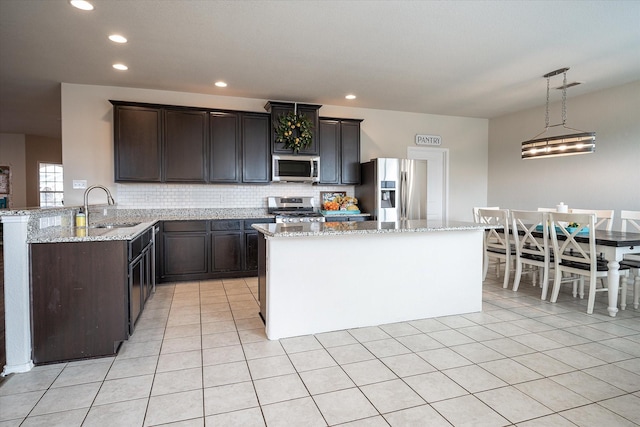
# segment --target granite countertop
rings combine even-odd
[[[420,232],[456,231],[467,230],[482,230],[495,227],[489,225],[470,222],[449,221],[409,220],[407,221],[389,222],[369,221],[347,222],[312,223],[278,224],[253,224],[252,227],[268,237],[290,237],[340,235],[359,234],[374,234]]]
[[[116,228],[98,228],[95,224],[89,227],[51,227],[40,230],[28,239],[27,243],[52,243],[75,242],[103,241],[124,240],[131,240],[155,224],[156,220],[149,221],[135,222],[136,225]],[[108,224],[118,224],[118,221],[108,222]],[[119,224],[129,224],[126,222],[120,222]]]
[[[63,221],[63,225],[41,228],[34,225],[30,228],[27,239],[27,243],[50,243],[104,241],[115,240],[131,240],[159,221],[197,220],[273,218],[274,216],[267,213],[267,209],[261,208],[231,208],[221,209],[114,209],[107,217],[91,213],[89,219],[90,227],[75,227],[69,224],[71,220]],[[135,226],[115,228],[100,228],[94,227],[102,224],[135,224]],[[34,211],[13,211],[15,215],[41,213],[45,210]],[[55,214],[55,211],[47,210],[47,214]]]

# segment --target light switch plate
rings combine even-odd
[[[73,189],[86,189],[87,187],[87,180],[73,180],[72,186],[73,184]]]

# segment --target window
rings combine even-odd
[[[63,167],[61,164],[41,163],[39,165],[39,181],[40,207],[50,207],[63,206]]]

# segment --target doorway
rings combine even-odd
[[[407,158],[412,159],[416,159],[427,160],[427,219],[444,221],[448,219],[448,196],[449,180],[448,176],[449,162],[449,150],[444,148],[418,147],[407,147]]]

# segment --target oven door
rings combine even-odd
[[[320,159],[316,156],[292,156],[274,155],[272,166],[272,181],[281,182],[319,182],[319,168]]]

